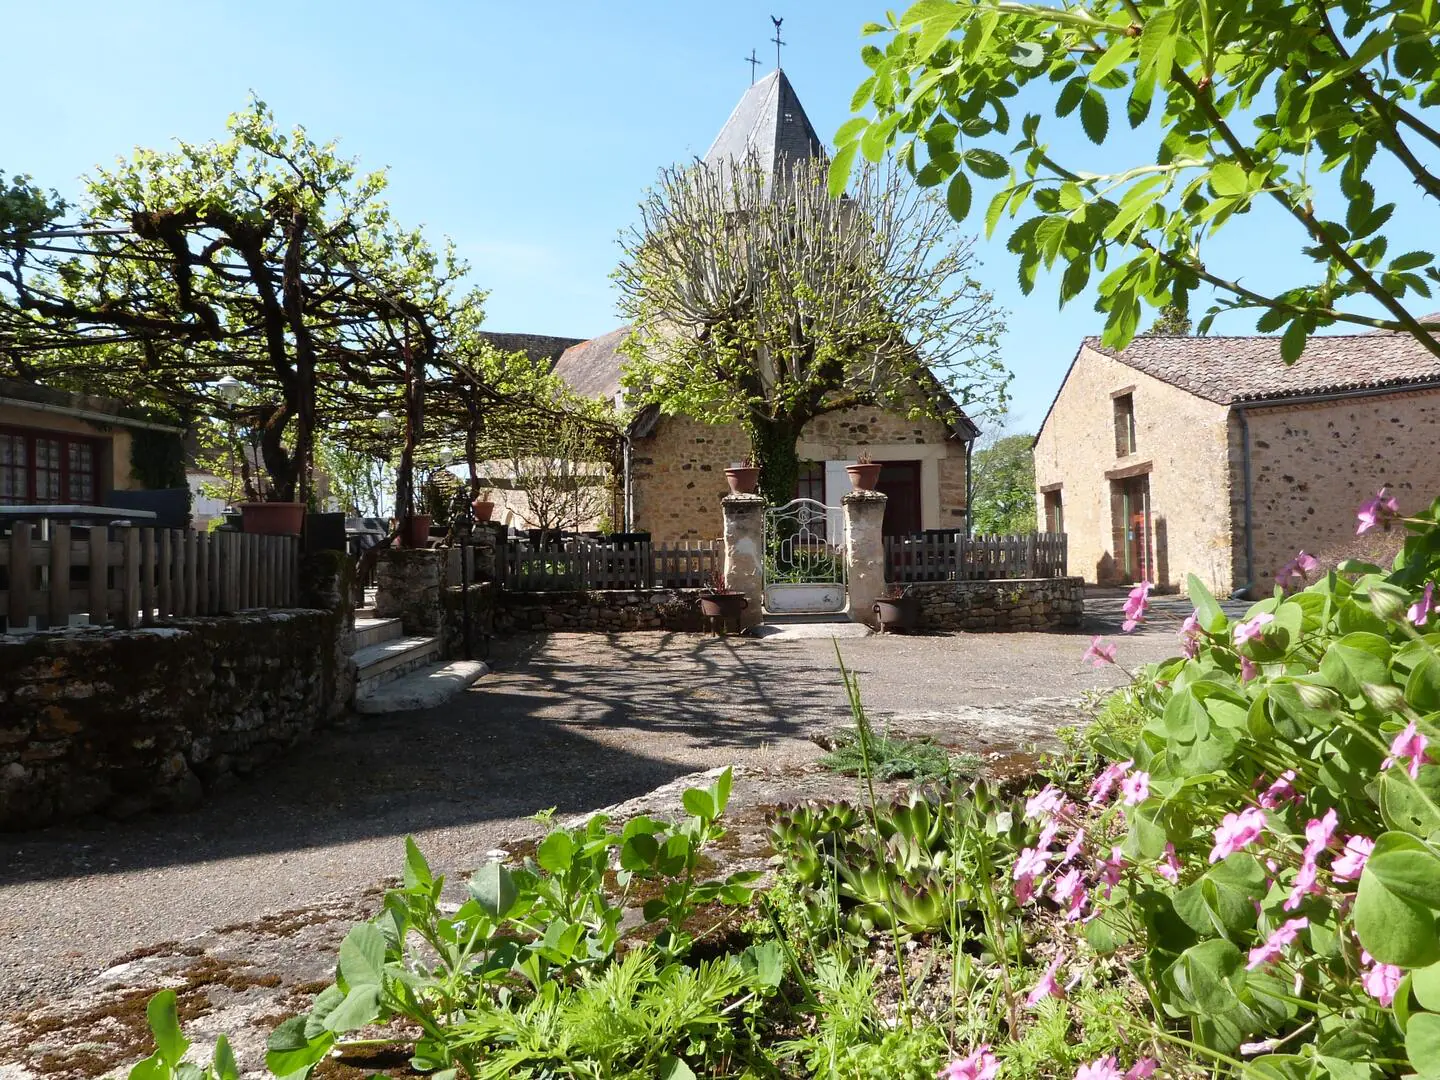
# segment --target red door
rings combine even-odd
[[[920,462],[916,461],[883,462],[876,489],[888,497],[882,527],[882,535],[907,535],[920,532],[922,523],[921,507]]]

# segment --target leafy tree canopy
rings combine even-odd
[[[942,203],[914,186],[901,171],[872,167],[857,170],[842,200],[826,191],[824,161],[799,161],[769,177],[753,159],[721,170],[698,165],[665,169],[641,206],[641,223],[622,237],[623,259],[615,275],[620,289],[620,308],[636,327],[628,342],[627,382],[644,400],[712,422],[739,421],[749,434],[765,493],[775,503],[793,497],[798,467],[796,441],[804,425],[815,416],[857,405],[876,405],[936,415],[955,411],[943,399],[980,411],[1003,402],[1007,379],[995,349],[1003,324],[989,294],[977,282],[972,240],[957,233]]]
[[[1036,524],[1035,477],[1032,450],[1033,436],[1024,434],[1002,435],[976,449],[971,459],[972,483],[970,522],[972,531],[981,534],[1017,534],[1034,532]]]
[[[1428,298],[1439,275],[1431,252],[1412,247],[1421,223],[1392,221],[1396,192],[1380,190],[1386,170],[1370,168],[1379,158],[1430,197],[1440,197],[1440,137],[1432,113],[1440,88],[1440,61],[1435,48],[1440,12],[1429,0],[1248,3],[1241,0],[1094,0],[1055,7],[1004,0],[920,0],[902,14],[865,29],[883,40],[863,51],[872,73],[854,95],[854,110],[873,107],[874,117],[857,116],[841,128],[832,182],[838,189],[857,159],[879,160],[891,146],[924,186],[945,186],[950,212],[962,220],[981,207],[988,234],[1016,218],[1007,246],[1019,257],[1021,285],[1029,292],[1039,268],[1062,265],[1061,303],[1079,294],[1096,273],[1106,344],[1121,348],[1137,333],[1144,305],[1188,309],[1190,295],[1204,283],[1217,299],[1197,325],[1202,334],[1221,310],[1256,309],[1263,333],[1283,329],[1282,354],[1292,362],[1315,330],[1343,323],[1409,333],[1438,356],[1440,347],[1408,309],[1414,297]],[[1202,253],[1203,239],[1263,203],[1277,206],[1315,268],[1311,279],[1268,294],[1245,285],[1243,267],[1211,266]],[[1023,90],[1026,102],[1039,95],[1062,124],[1075,125],[1112,157],[1122,125],[1158,134],[1154,147],[1096,173],[1055,157],[1040,113],[1012,116]],[[987,202],[974,199],[972,177],[998,186]]]

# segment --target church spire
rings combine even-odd
[[[804,110],[794,89],[783,70],[778,69],[754,83],[742,97],[704,157],[704,164],[717,167],[755,155],[768,180],[787,163],[808,158],[827,158],[825,148]]]

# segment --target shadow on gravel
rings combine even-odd
[[[491,661],[496,671],[447,706],[417,712],[354,718],[301,744],[188,812],[143,815],[124,821],[98,819],[31,832],[0,835],[0,885],[295,850],[528,815],[554,805],[562,816],[638,796],[695,768],[665,757],[676,745],[717,752],[752,750],[797,736],[809,716],[844,709],[833,668],[753,642],[667,634],[567,637],[562,648],[543,636],[496,643]]]

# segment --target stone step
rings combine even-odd
[[[402,621],[394,618],[385,619],[357,616],[355,623],[356,648],[359,649],[397,639],[403,636]]]
[[[361,714],[379,714],[431,708],[445,703],[489,672],[488,665],[481,661],[458,660],[447,663],[435,663],[390,681],[357,692],[354,709]]]
[[[358,649],[352,656],[357,668],[357,696],[440,660],[440,645],[438,639],[431,637],[400,637]]]

